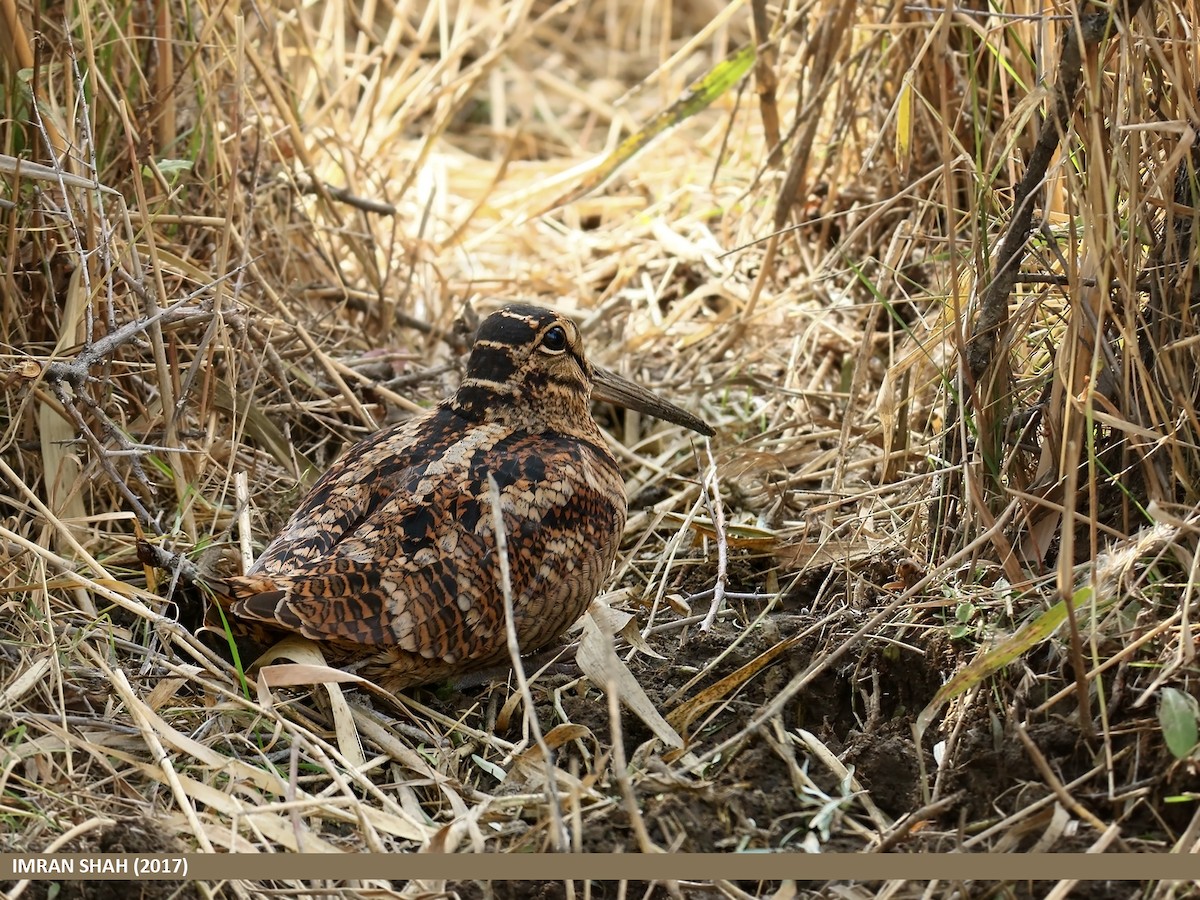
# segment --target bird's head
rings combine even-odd
[[[583,352],[581,332],[573,321],[551,310],[527,304],[511,304],[489,315],[479,327],[470,355],[465,376],[451,404],[473,420],[504,419],[532,430],[550,429],[568,434],[595,429],[589,407],[592,399],[610,402],[710,435],[714,432],[705,422],[633,382],[590,363]]]

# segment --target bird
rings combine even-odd
[[[588,361],[579,328],[570,318],[538,305],[510,304],[485,317],[477,330],[458,390],[425,413],[378,432],[347,449],[319,479],[245,575],[214,579],[209,586],[232,633],[260,645],[294,633],[318,643],[329,665],[351,672],[391,693],[509,664],[504,587],[498,546],[506,546],[513,625],[522,656],[549,646],[582,616],[610,574],[626,522],[627,500],[620,468],[591,412],[592,400],[612,402],[710,436],[715,432],[706,422],[631,381]],[[497,541],[494,500],[498,497],[504,541]]]

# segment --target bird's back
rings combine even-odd
[[[489,474],[497,485],[507,546],[515,621],[523,652],[534,651],[560,634],[581,615],[609,572],[625,522],[624,487],[615,461],[603,444],[551,432],[527,432],[501,424],[471,423],[445,403],[417,421],[389,429],[353,447],[321,479],[244,579],[228,579],[236,617],[294,631],[337,648],[374,647],[391,654],[404,653],[422,681],[499,662],[507,657],[501,586]]]

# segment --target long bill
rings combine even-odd
[[[616,404],[684,427],[706,436],[712,436],[715,432],[706,422],[635,383],[600,367],[593,367],[593,399]]]

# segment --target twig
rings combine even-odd
[[[95,180],[78,176],[65,171],[58,166],[52,167],[4,154],[0,154],[0,174],[12,175],[39,181],[57,184],[60,188],[71,187],[96,190],[117,197],[119,192]]]
[[[181,553],[173,552],[157,544],[144,540],[138,540],[136,547],[137,557],[143,564],[171,572],[174,577],[181,579],[188,584],[194,584],[201,579],[199,567],[188,559]]]
[[[324,183],[320,189],[310,179],[302,177],[297,179],[297,186],[300,193],[320,196],[323,192],[329,197],[366,212],[389,216],[395,216],[398,212],[397,208],[393,205],[384,201],[360,197],[351,193],[347,188],[340,188]]]
[[[250,506],[248,480],[246,470],[238,470],[235,474],[235,495],[237,512],[236,519],[238,525],[239,539],[239,549],[243,573],[249,571],[253,563],[252,536],[249,511]]]
[[[1082,287],[1097,287],[1102,284],[1098,279],[1091,277],[1076,277],[1064,275],[1037,273],[1017,273],[1014,277],[1014,284],[1042,284],[1066,287],[1076,285]],[[1134,292],[1149,293],[1153,288],[1153,283],[1148,276],[1144,275],[1134,281],[1132,288]]]
[[[709,470],[705,480],[705,501],[716,532],[718,557],[716,578],[714,583],[713,596],[709,611],[700,627],[702,633],[710,630],[716,617],[726,600],[725,590],[728,576],[728,547],[726,529],[715,460],[712,455],[711,442],[706,439],[705,445],[709,463]]]
[[[99,463],[113,484],[126,500],[143,523],[157,531],[162,532],[155,520],[130,488],[125,479],[120,476],[106,450],[83,417],[63,382],[55,382],[53,386],[60,403],[71,416],[78,431],[91,447]],[[137,461],[136,451],[123,435],[117,440],[124,445],[121,451],[132,454],[135,472],[141,482],[153,489]],[[102,416],[102,421],[108,424],[107,416]]]
[[[499,488],[493,474],[488,472],[489,495],[500,575],[500,582],[504,603],[507,646],[524,706],[526,719],[543,758],[545,769],[545,789],[553,823],[552,839],[556,849],[564,851],[570,848],[571,844],[562,815],[560,801],[558,796],[553,753],[545,741],[537,717],[532,694],[525,673],[516,628],[510,568]]]
[[[909,813],[896,823],[881,837],[879,843],[870,852],[884,853],[889,851],[906,838],[917,825],[926,820],[937,817],[960,802],[966,792],[960,791],[927,804]],[[920,753],[919,745],[916,752]]]
[[[621,727],[619,693],[615,683],[611,678],[606,690],[611,725],[612,761],[612,769],[619,786],[628,816],[641,852],[646,853],[662,852],[660,848],[650,839],[628,774]]]
[[[141,333],[157,322],[171,322],[191,316],[205,314],[203,308],[186,306],[193,298],[189,296],[149,316],[132,321],[86,346],[76,357],[69,361],[55,360],[41,365],[41,375],[45,380],[69,383],[78,390],[87,382],[90,368],[107,361],[109,356],[119,347],[132,341]]]
[[[1082,65],[1085,48],[1097,44],[1112,32],[1115,21],[1114,9],[1079,16],[1077,23],[1064,29],[1052,113],[1043,123],[1023,177],[1014,190],[1014,214],[996,255],[998,266],[982,293],[979,313],[968,341],[967,356],[968,368],[973,382],[978,382],[991,362],[998,344],[1007,326],[1009,307],[1008,301],[1022,260],[1036,205],[1034,195],[1045,179],[1050,163],[1068,126],[1082,74]],[[1122,14],[1123,21],[1130,21],[1145,0],[1126,0]]]
[[[776,42],[772,39],[766,0],[751,0],[752,24],[755,43],[759,48],[755,64],[755,88],[759,96],[760,113],[765,134],[765,143],[769,150],[768,165],[778,167],[782,157],[781,129],[776,96],[778,79],[776,75],[777,55]]]
[[[1031,759],[1047,785],[1063,805],[1089,824],[1099,832],[1103,833],[1106,828],[1105,824],[1071,795],[1050,767],[1045,757],[1027,733],[1025,724],[1018,722],[1016,726],[1016,732]]]

